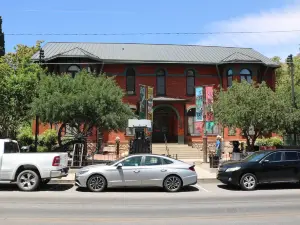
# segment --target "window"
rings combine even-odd
[[[195,94],[195,72],[192,70],[188,70],[186,74],[186,77],[187,81],[186,79],[187,91],[187,95],[191,95],[191,96]]]
[[[157,95],[161,95],[160,96],[166,95],[166,78],[165,74],[166,75],[164,70],[162,69],[160,70],[158,70],[156,74],[157,88]]]
[[[298,156],[297,152],[285,152],[285,160],[287,161],[291,161],[298,160]]]
[[[173,164],[173,161],[163,158],[162,159],[164,165],[170,164]]]
[[[135,94],[135,70],[132,68],[128,68],[126,72],[126,88],[127,94],[133,94],[131,95]]]
[[[275,152],[277,153],[273,153],[265,158],[265,160],[269,160],[271,162],[277,162],[282,160],[282,152]]]
[[[80,69],[77,65],[73,65],[69,67],[67,71],[69,73],[70,73],[73,78],[74,78],[76,74],[80,71]]]
[[[131,157],[127,159],[126,159],[120,163],[124,164],[122,165],[125,166],[140,166],[141,164],[141,162],[142,156],[138,156],[134,157]]]
[[[246,69],[242,69],[240,72],[241,80],[242,81],[244,80],[248,82],[249,83],[253,82],[252,81],[252,75],[250,71],[251,70]]]
[[[17,143],[13,142],[5,142],[4,147],[4,153],[6,154],[15,153],[19,153],[19,147]]]
[[[135,132],[135,129],[133,128],[128,128],[127,126],[126,131],[126,136],[134,136]]]
[[[195,110],[196,112],[195,108],[193,108],[189,110],[187,114],[188,118],[188,134],[191,135],[200,135],[200,132],[195,125],[196,119],[196,115]]]
[[[161,158],[152,156],[146,156],[145,161],[145,166],[151,166],[162,165]]]
[[[230,68],[227,72],[227,87],[231,87],[232,86],[233,78],[233,70],[231,69]]]

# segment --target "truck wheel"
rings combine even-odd
[[[41,184],[44,185],[48,184],[51,180],[52,179],[42,179]]]
[[[17,180],[17,184],[20,190],[23,191],[33,191],[37,189],[40,183],[40,179],[39,175],[35,172],[31,170],[24,170],[18,175]]]

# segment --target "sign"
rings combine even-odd
[[[196,87],[195,91],[196,107],[196,120],[194,121],[198,122],[203,121],[203,88],[201,87]]]
[[[146,119],[146,112],[147,108],[146,107],[147,103],[146,98],[146,86],[144,85],[140,85],[140,106],[139,119]]]
[[[208,86],[205,88],[206,100],[206,121],[212,121],[214,120],[213,107],[213,88],[212,86]]]
[[[148,92],[147,95],[147,119],[153,121],[153,102],[154,88],[148,86],[147,91]],[[153,130],[148,128],[148,132],[153,132],[151,131]]]

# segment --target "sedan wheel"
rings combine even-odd
[[[164,189],[169,192],[176,192],[180,190],[182,186],[182,182],[180,178],[178,176],[172,175],[173,176],[168,176],[164,181]]]
[[[20,173],[17,178],[17,184],[20,190],[25,191],[33,191],[37,189],[39,185],[40,181],[40,179],[36,172],[29,170],[25,170]]]
[[[99,192],[103,191],[106,187],[106,180],[103,176],[99,175],[94,175],[92,176],[88,179],[87,186],[90,191],[95,192]]]
[[[241,188],[244,190],[254,190],[256,188],[257,184],[257,180],[255,176],[256,175],[250,174],[252,173],[248,173],[243,175],[240,181]]]

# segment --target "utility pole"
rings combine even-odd
[[[35,122],[35,151],[37,152],[38,141],[39,127],[39,119],[38,115],[36,115]],[[39,54],[39,65],[40,63],[40,66],[43,61],[45,56],[44,55],[44,50],[41,48],[40,47]],[[38,78],[40,81],[40,76]]]
[[[203,130],[203,163],[207,163],[207,139],[206,122],[206,86],[203,86],[203,127],[204,125]]]
[[[292,94],[291,92],[292,98],[292,104],[295,109],[297,108],[295,98],[294,81],[294,67],[293,56],[294,55],[290,54],[287,59],[287,62],[290,68],[291,78],[291,88]],[[296,131],[294,131],[293,137],[294,135],[293,141],[293,145],[296,146],[297,142],[297,140],[296,142],[297,136]]]
[[[2,18],[0,15],[0,57],[5,55],[5,45],[4,34],[2,30]]]

